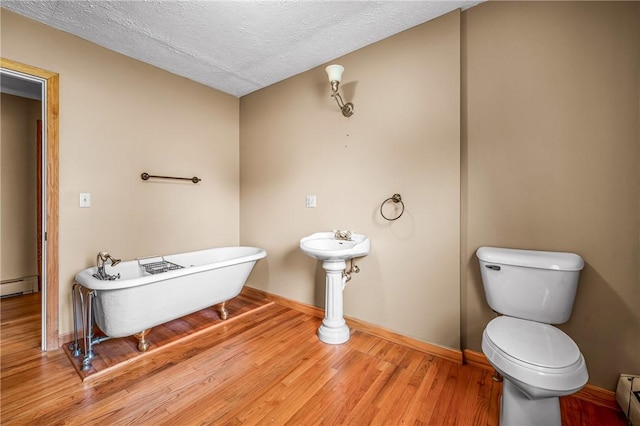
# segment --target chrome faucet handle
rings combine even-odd
[[[102,251],[98,253],[96,257],[96,263],[98,267],[101,267],[107,259],[108,253],[103,251]]]
[[[342,240],[351,240],[352,238],[352,231],[346,230],[333,230],[335,239]]]
[[[116,259],[107,252],[102,251],[97,254],[96,260],[97,272],[93,276],[98,279],[103,280],[114,280],[120,278],[120,274],[115,275],[111,275],[105,272],[105,262],[110,259],[112,268],[121,262],[121,259]]]

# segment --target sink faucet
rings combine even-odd
[[[103,251],[98,253],[96,260],[97,266],[97,273],[93,274],[94,277],[101,280],[114,280],[120,278],[120,274],[115,275],[111,275],[105,272],[105,263],[107,260],[111,260],[111,267],[115,266],[121,262],[121,259],[116,259],[112,257],[109,253]]]
[[[334,230],[334,235],[335,239],[340,240],[345,240],[350,241],[352,238],[352,231],[346,230]]]

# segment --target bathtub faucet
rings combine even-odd
[[[103,251],[98,253],[96,260],[97,266],[97,273],[92,275],[96,278],[102,280],[114,280],[120,278],[120,274],[115,275],[111,275],[105,272],[105,263],[107,260],[111,260],[111,267],[115,266],[121,262],[121,259],[116,259],[112,257],[109,253]]]

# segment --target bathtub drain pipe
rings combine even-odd
[[[96,355],[93,351],[93,314],[92,310],[93,302],[96,293],[95,290],[89,290],[87,294],[88,299],[87,306],[87,313],[85,325],[86,327],[84,331],[84,337],[85,357],[82,362],[82,370],[85,371],[91,369],[92,359]]]
[[[74,357],[78,357],[82,355],[82,351],[80,348],[78,328],[79,324],[84,329],[85,314],[84,311],[84,299],[80,285],[76,283],[72,288],[72,302],[73,308],[74,330],[74,339],[69,348],[69,349]],[[83,313],[81,314],[77,311],[79,310]]]
[[[110,336],[101,336],[97,337],[94,337],[91,342],[92,346],[100,343],[110,339],[113,338]]]

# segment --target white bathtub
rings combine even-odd
[[[145,336],[152,327],[162,324],[208,307],[223,303],[237,296],[241,291],[256,261],[266,256],[266,251],[260,248],[239,246],[215,248],[204,250],[122,262],[114,267],[106,264],[105,272],[111,275],[120,274],[120,278],[115,280],[101,280],[93,276],[97,271],[97,267],[92,267],[79,272],[75,278],[76,282],[93,293],[93,316],[99,328],[109,337],[122,337],[135,335],[140,339],[139,350],[146,350]],[[146,272],[141,266],[160,259],[179,265],[184,268],[153,274]]]

